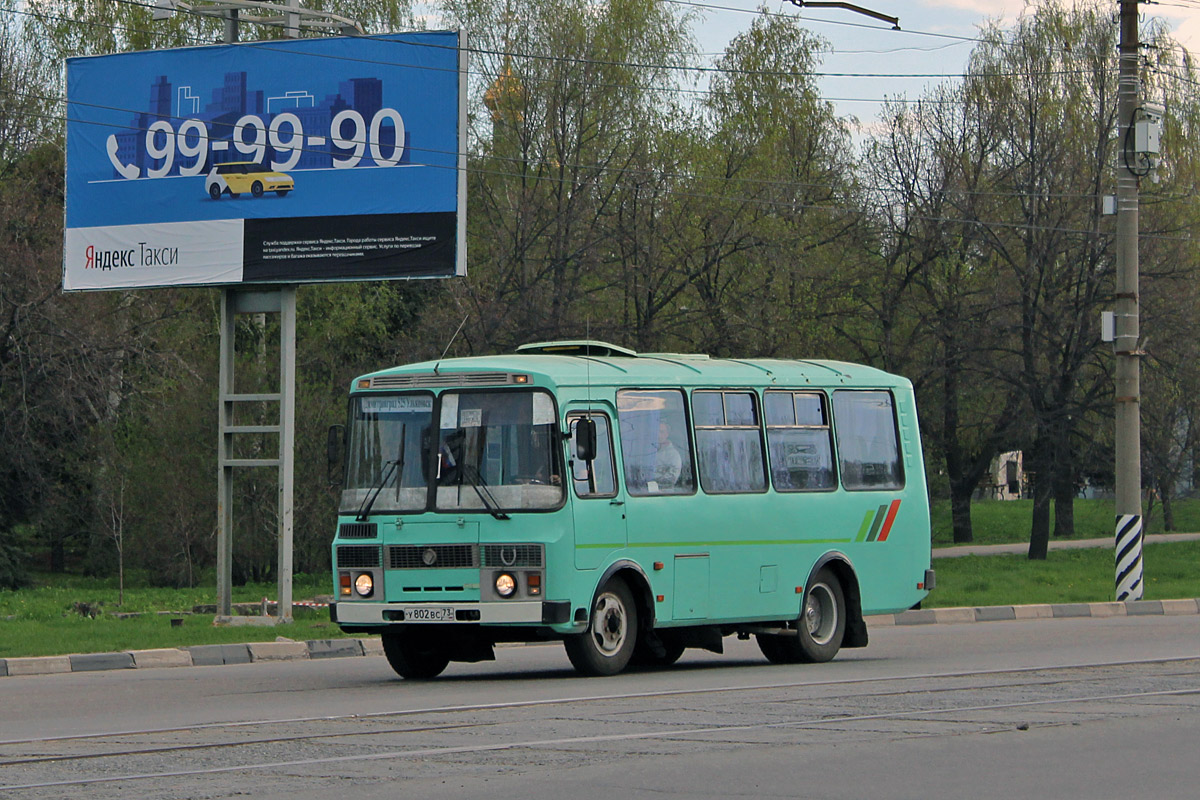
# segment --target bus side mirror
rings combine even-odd
[[[579,418],[576,423],[574,432],[575,446],[575,454],[578,459],[585,462],[590,462],[595,459],[597,447],[597,427],[595,421],[589,418]]]
[[[344,441],[345,425],[330,425],[327,436],[327,479],[330,486],[340,486],[344,479],[344,466],[343,462],[344,450]]]

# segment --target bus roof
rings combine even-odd
[[[593,385],[635,387],[676,386],[694,387],[699,386],[772,388],[910,386],[908,379],[865,365],[831,360],[721,359],[698,354],[642,353],[602,342],[579,340],[524,345],[512,354],[444,359],[400,366],[363,375],[352,384],[354,388],[442,388],[509,384],[513,381],[501,379],[516,374],[530,375],[532,383],[547,383],[557,387]]]

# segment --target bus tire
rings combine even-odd
[[[606,676],[618,674],[628,665],[636,644],[638,628],[638,612],[631,593],[625,582],[618,578],[612,578],[604,584],[594,600],[588,630],[584,633],[565,637],[564,644],[569,660],[580,674],[588,676]]]
[[[818,571],[806,589],[800,616],[795,622],[796,636],[757,635],[757,639],[761,652],[773,663],[823,663],[832,660],[840,649],[846,628],[846,607],[844,591],[838,578],[832,570],[826,567]]]
[[[440,674],[449,663],[449,657],[430,637],[401,631],[386,631],[381,636],[384,652],[389,664],[398,675],[409,680],[429,680]]]

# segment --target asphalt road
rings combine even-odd
[[[726,639],[725,655],[688,652],[673,669],[598,679],[576,678],[559,646],[501,648],[496,663],[452,666],[432,683],[404,683],[378,657],[13,677],[0,682],[0,797],[43,798],[407,798],[770,798],[1184,798],[1196,796],[1200,773],[1200,616],[1044,620],[874,629],[868,649],[844,651],[832,664],[800,667],[769,666],[752,643]]]

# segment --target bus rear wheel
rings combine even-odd
[[[846,612],[844,593],[839,580],[832,570],[823,567],[815,576],[806,590],[800,616],[795,622],[796,634],[787,636],[761,634],[756,637],[761,651],[773,663],[821,663],[831,661],[840,649],[845,632]]]
[[[608,580],[597,595],[593,605],[588,630],[584,633],[566,637],[564,644],[569,660],[579,673],[589,676],[605,676],[618,674],[628,665],[635,647],[638,628],[637,610],[630,590],[622,580],[615,578]]]
[[[381,636],[384,652],[389,664],[398,675],[408,680],[429,680],[440,674],[449,663],[449,657],[429,635],[414,632],[398,631],[386,631]]]

